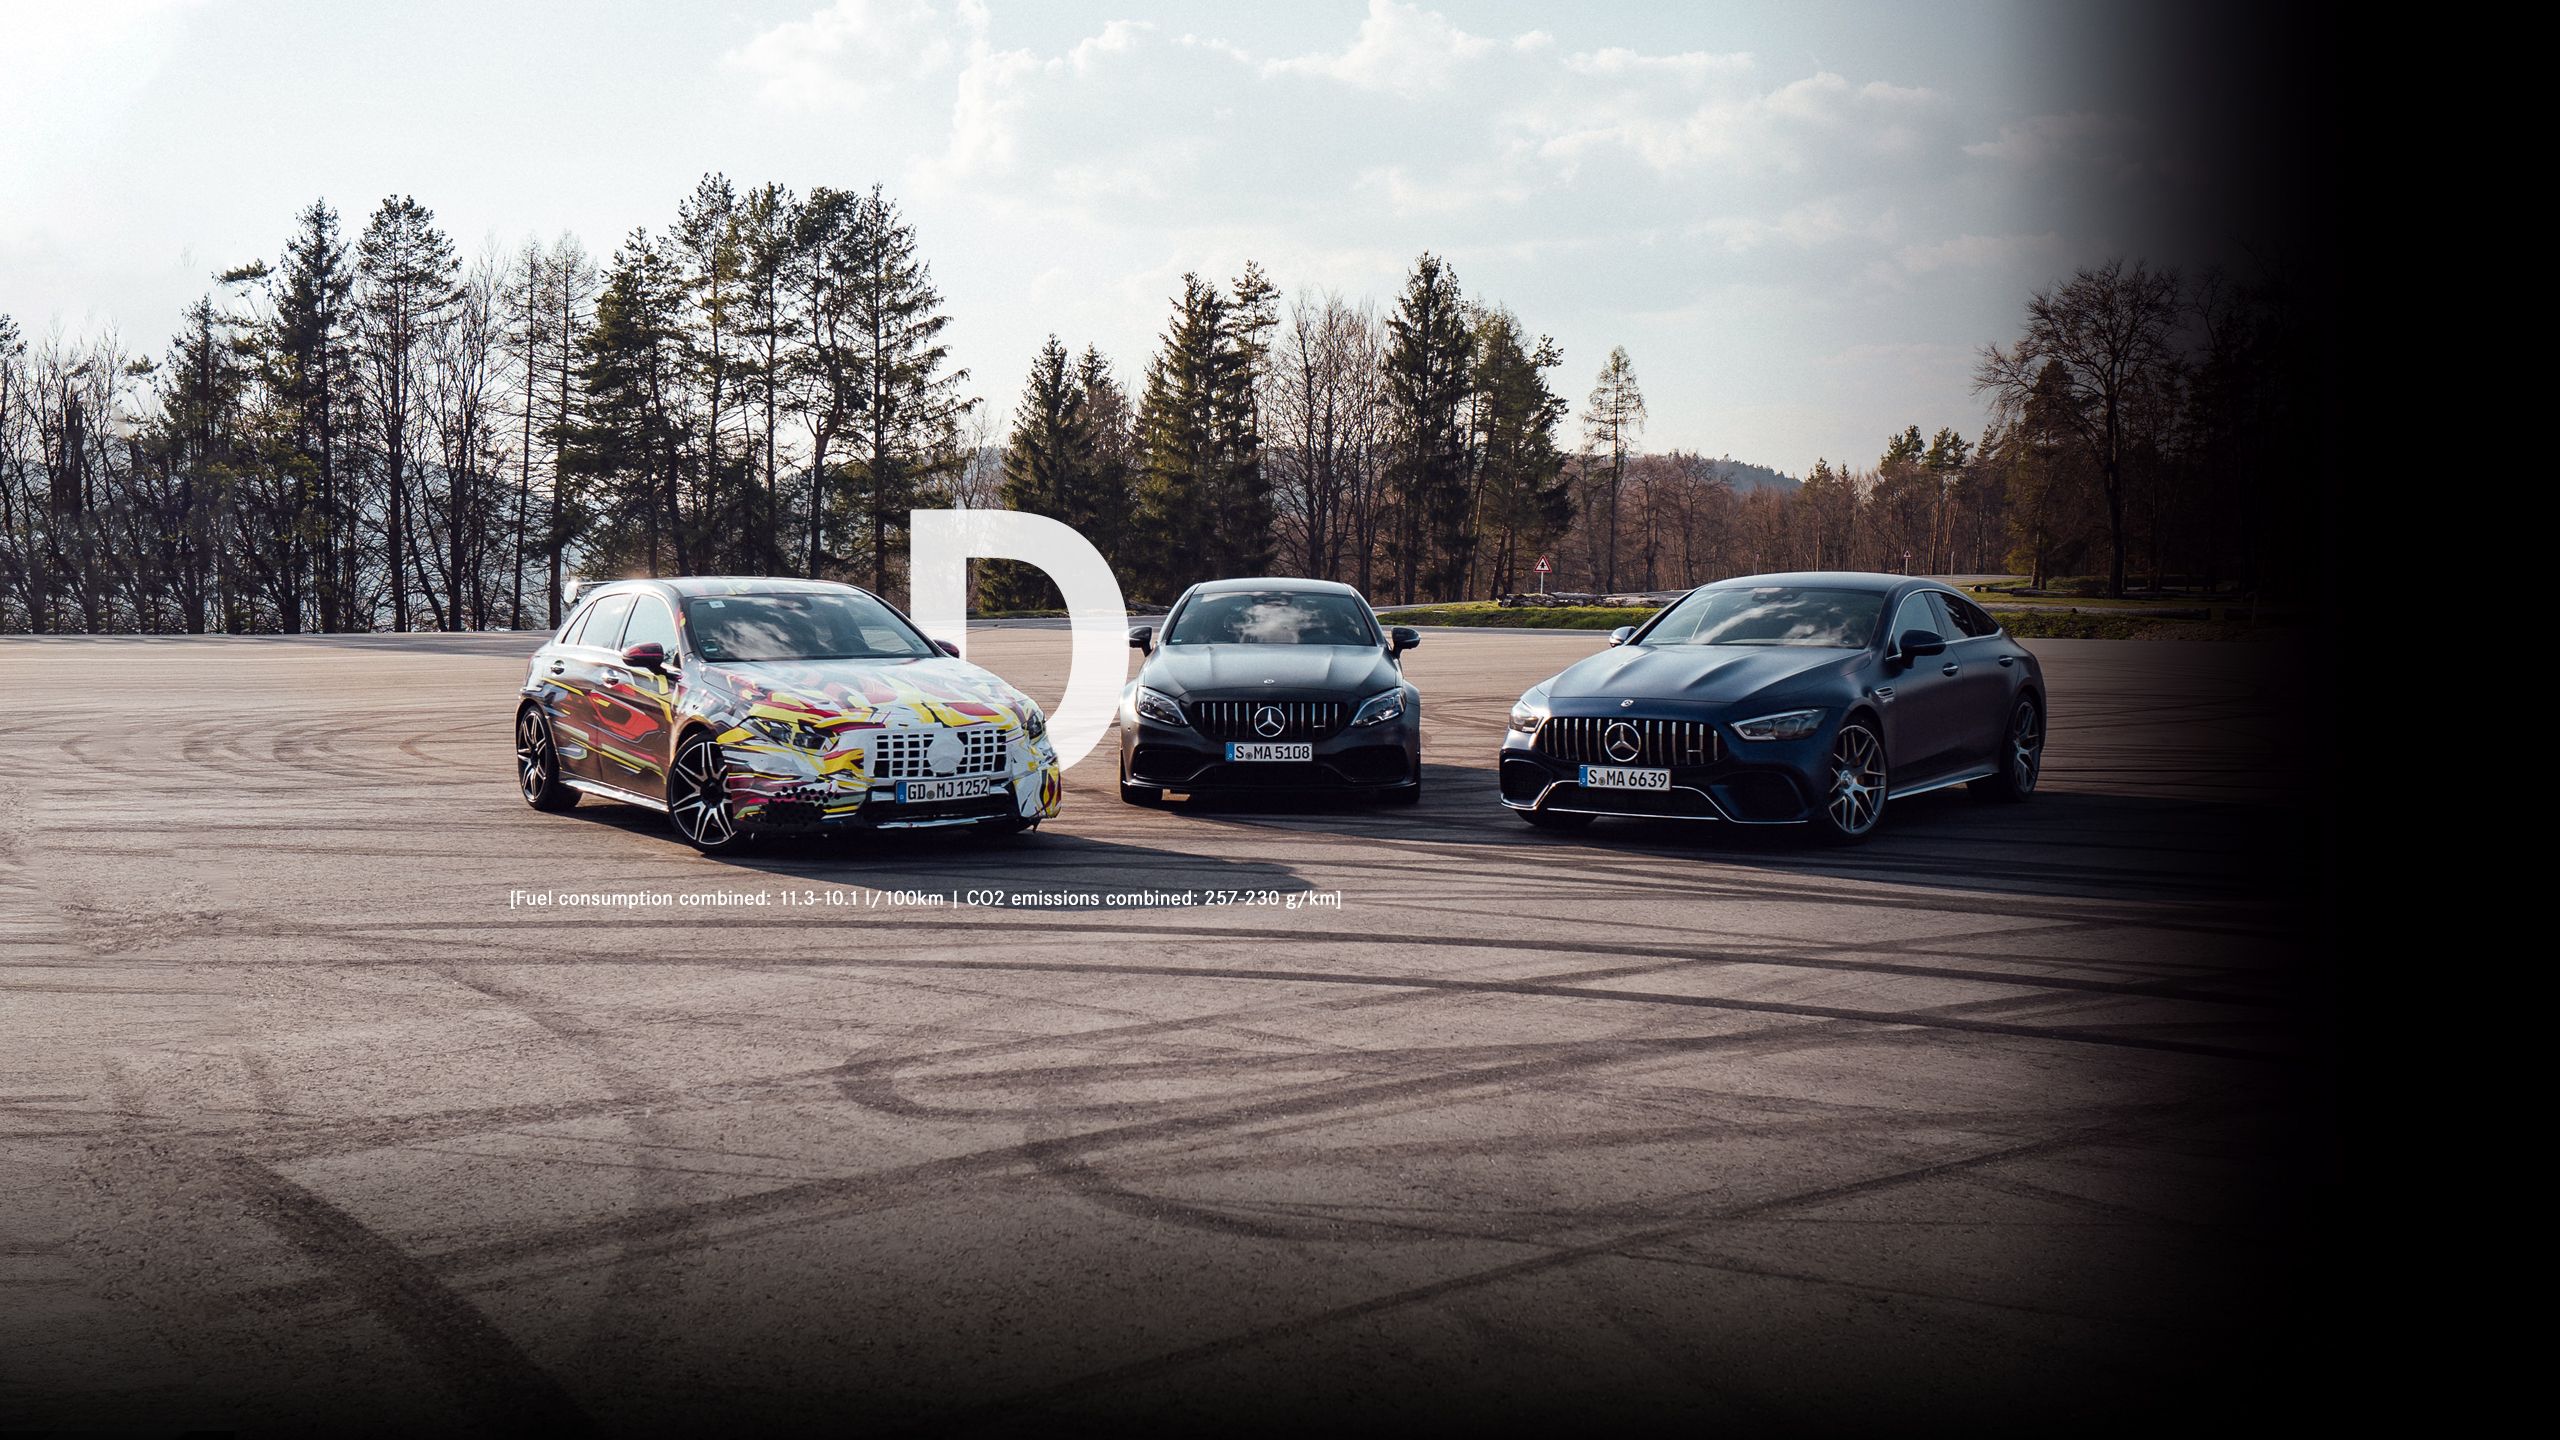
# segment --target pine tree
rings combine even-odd
[[[1605,545],[1599,568],[1600,589],[1607,591],[1617,588],[1621,500],[1628,463],[1646,417],[1645,403],[1625,347],[1614,347],[1596,382],[1584,416],[1586,468],[1596,472],[1605,517]]]
[[[221,539],[214,518],[224,507],[226,487],[251,465],[245,408],[251,375],[240,333],[246,327],[205,295],[186,309],[184,329],[172,339],[165,366],[159,367],[161,413],[150,445],[170,481],[153,528],[155,577],[176,606],[180,624],[187,633],[205,633],[210,610],[230,611],[220,600],[214,562]]]
[[[683,328],[690,386],[702,399],[698,438],[685,447],[698,457],[701,490],[694,503],[705,513],[721,517],[716,523],[721,533],[737,534],[745,507],[733,503],[738,447],[728,434],[740,412],[738,389],[742,342],[738,332],[744,296],[737,228],[739,202],[734,187],[724,174],[703,175],[694,192],[678,205],[678,220],[659,249],[679,268],[688,305]]]
[[[1277,315],[1278,291],[1258,264],[1250,261],[1233,285],[1216,357],[1217,382],[1212,393],[1212,423],[1218,452],[1213,497],[1216,508],[1210,532],[1210,562],[1219,574],[1259,575],[1270,568],[1277,511],[1262,460],[1261,397]]]
[[[1135,501],[1134,413],[1129,397],[1114,375],[1109,360],[1090,344],[1078,359],[1076,381],[1079,394],[1075,444],[1080,463],[1077,476],[1082,492],[1073,509],[1080,518],[1071,521],[1101,553],[1118,565],[1124,561]]]
[[[291,528],[297,568],[308,566],[318,628],[329,633],[357,628],[354,605],[359,583],[358,505],[349,465],[347,434],[358,412],[348,331],[354,282],[335,209],[317,199],[302,211],[269,280],[271,316],[260,347],[267,369],[266,384],[280,411],[293,489]],[[282,628],[298,632],[304,623],[298,588],[288,602]]]
[[[1427,251],[1418,259],[1396,312],[1388,319],[1390,342],[1385,361],[1386,388],[1396,434],[1388,479],[1395,493],[1396,517],[1392,545],[1399,601],[1459,598],[1470,564],[1469,473],[1465,416],[1474,333],[1453,269]]]
[[[613,258],[582,346],[578,380],[582,401],[563,456],[564,468],[584,481],[603,512],[617,522],[596,538],[602,558],[658,569],[671,560],[675,574],[693,572],[697,555],[697,507],[686,504],[685,475],[691,426],[680,402],[680,387],[692,359],[684,328],[685,280],[680,264],[644,230],[635,230]]]
[[[780,418],[791,402],[792,346],[796,322],[790,308],[796,269],[804,260],[798,247],[800,206],[787,187],[769,183],[749,191],[737,209],[735,223],[740,303],[739,337],[746,357],[740,379],[740,403],[755,406],[760,415],[761,477],[752,543],[745,552],[760,573],[779,573],[783,567]]]
[[[1171,322],[1150,365],[1137,417],[1140,464],[1137,525],[1140,539],[1133,553],[1132,587],[1141,597],[1164,602],[1192,583],[1217,573],[1216,509],[1221,493],[1220,400],[1226,368],[1222,353],[1229,342],[1228,304],[1215,285],[1194,274],[1186,274]]]
[[[1572,521],[1573,503],[1556,432],[1570,408],[1547,384],[1544,372],[1561,364],[1562,355],[1552,339],[1541,335],[1532,349],[1514,315],[1497,308],[1481,312],[1476,324],[1472,381],[1479,498],[1477,528],[1491,549],[1487,577],[1492,592],[1506,595],[1519,589],[1523,558],[1563,533]]]
[[[852,367],[860,382],[854,505],[869,536],[868,563],[873,590],[887,590],[893,536],[905,529],[907,512],[960,466],[959,422],[976,403],[959,393],[970,372],[951,368],[949,350],[940,338],[949,321],[926,264],[917,255],[917,234],[877,186],[852,206],[846,237],[830,258],[842,267],[834,279],[847,307],[843,331],[850,342]]]
[[[368,438],[381,465],[384,489],[386,565],[395,632],[409,629],[412,569],[422,573],[409,494],[421,417],[423,352],[431,334],[456,299],[460,263],[450,239],[435,225],[432,212],[407,195],[384,199],[358,243],[356,313],[362,348],[362,370],[373,431]]]
[[[1071,512],[1080,498],[1083,396],[1077,375],[1060,340],[1052,333],[1033,362],[1003,456],[1002,500],[1006,508],[1077,523]],[[1016,561],[989,562],[982,591],[985,606],[996,611],[1047,608],[1055,587],[1034,567]]]

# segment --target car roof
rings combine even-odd
[[[653,577],[609,582],[592,586],[592,593],[600,593],[615,586],[654,586],[683,597],[750,594],[848,592],[859,588],[837,582],[762,576],[696,576],[692,577]],[[589,592],[582,591],[581,599],[587,598]]]
[[[1700,588],[1713,589],[1754,588],[1775,586],[1840,589],[1885,594],[1907,585],[1932,583],[1921,577],[1875,572],[1831,571],[1806,571],[1735,577],[1710,583]]]
[[[1360,594],[1354,587],[1338,582],[1298,577],[1261,576],[1232,578],[1203,582],[1192,587],[1192,594],[1208,594],[1286,590],[1338,594],[1360,599]]]

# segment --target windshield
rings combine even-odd
[[[1883,598],[1875,593],[1847,590],[1786,587],[1736,587],[1700,590],[1681,600],[1642,639],[1643,644],[1760,645],[1862,649],[1872,641],[1880,616]]]
[[[705,659],[722,662],[925,658],[938,653],[883,603],[864,593],[825,591],[688,598],[683,605],[692,644]]]
[[[1284,644],[1330,646],[1377,646],[1382,643],[1367,604],[1354,596],[1336,593],[1234,592],[1196,596],[1184,605],[1165,636],[1165,644]]]

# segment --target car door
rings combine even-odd
[[[1959,739],[1950,764],[1970,770],[1999,761],[2011,704],[2024,672],[2017,665],[2021,653],[1986,610],[1957,595],[1933,593],[1951,628],[1944,633],[1950,644],[1940,669],[1952,680]]]
[[[1918,629],[1945,638],[1949,622],[1930,591],[1910,593],[1900,602],[1885,636],[1888,669],[1876,691],[1885,701],[1882,711],[1892,788],[1899,790],[1940,778],[1951,768],[1965,741],[1966,725],[1957,679],[1960,667],[1950,667],[1945,655],[1917,657],[1905,665],[1894,660],[1902,635]]]
[[[672,738],[676,695],[673,674],[681,648],[673,613],[664,597],[643,591],[635,596],[614,657],[602,665],[603,692],[619,707],[613,719],[617,750],[639,764],[638,774],[620,766],[630,787],[652,795],[663,789]],[[657,643],[670,658],[669,672],[638,670],[621,663],[619,654],[643,643]]]
[[[555,664],[555,678],[569,693],[557,724],[561,762],[564,772],[574,777],[623,785],[629,769],[606,758],[618,745],[610,721],[625,711],[608,692],[607,662],[619,667],[619,639],[634,600],[628,591],[597,596]]]

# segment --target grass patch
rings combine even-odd
[[[1639,625],[1658,611],[1650,607],[1566,606],[1501,607],[1489,603],[1471,602],[1400,610],[1380,616],[1383,623],[1393,625],[1585,630],[1606,631],[1622,625]]]
[[[1992,607],[1995,615],[2010,634],[2023,639],[2237,640],[2267,634],[2270,627],[2253,625],[2242,619],[2199,620],[2038,607]]]

